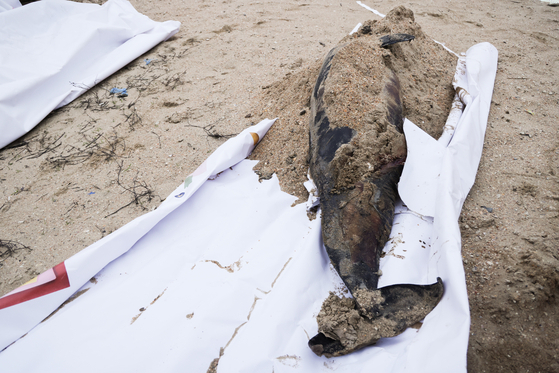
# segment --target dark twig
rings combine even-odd
[[[161,144],[160,135],[159,135],[153,131],[151,131],[151,133],[157,136],[159,142],[159,146],[160,150],[162,148]]]
[[[9,257],[11,257],[16,254],[16,252],[24,249],[30,251],[32,251],[30,247],[15,241],[10,240],[6,240],[0,239],[0,262],[4,261]]]
[[[4,150],[12,149],[28,145],[28,143],[27,141],[23,141],[15,144],[13,143],[5,147]]]
[[[119,186],[124,189],[125,192],[129,192],[133,198],[130,202],[111,213],[105,216],[105,218],[113,215],[117,213],[123,209],[133,204],[140,206],[143,210],[147,210],[147,207],[144,206],[144,203],[148,203],[157,196],[161,200],[159,196],[155,194],[153,189],[146,183],[137,179],[138,173],[134,176],[132,182],[132,186],[125,186],[121,180],[121,174],[123,170],[123,161],[117,163],[118,167],[117,174],[117,179],[116,181]]]
[[[226,138],[230,138],[235,136],[239,134],[238,133],[234,134],[228,134],[226,135],[218,133],[215,129],[215,125],[219,122],[219,120],[215,122],[204,126],[200,126],[188,124],[187,127],[198,128],[203,129],[207,135],[207,136],[215,139]]]
[[[25,144],[26,148],[17,154],[13,156],[10,162],[14,161],[19,161],[25,159],[35,159],[40,157],[47,153],[52,152],[62,145],[62,143],[58,141],[66,134],[64,133],[55,140],[46,145],[44,143],[50,139],[49,135],[47,139],[47,132],[45,131],[41,137],[36,136],[28,140]],[[38,142],[39,144],[38,149],[34,149],[31,145]],[[24,152],[30,153],[24,156],[17,157]],[[38,140],[34,139],[38,138]]]
[[[91,137],[86,134],[82,134],[85,141],[83,148],[67,145],[62,153],[48,158],[47,159],[51,166],[55,168],[61,167],[63,170],[66,165],[74,165],[83,163],[94,157],[99,157],[101,160],[106,162],[112,159],[119,157],[119,153],[123,153],[126,148],[124,139],[118,138],[116,134],[108,138],[101,133],[100,133],[92,137]],[[102,146],[100,143],[103,138],[106,142],[106,146]]]
[[[138,114],[136,108],[133,108],[131,113],[128,115],[126,117],[125,123],[127,123],[129,127],[130,130],[134,130],[136,128],[134,127],[136,124],[140,124],[142,123],[142,119]]]
[[[185,71],[181,73],[176,73],[165,79],[162,83],[167,87],[171,88],[171,90],[175,89],[178,85],[181,85],[185,83],[182,81],[182,77],[186,74],[186,71]]]
[[[73,201],[71,204],[70,208],[62,215],[66,215],[76,207],[80,205],[79,204],[77,201]]]
[[[202,128],[206,133],[209,137],[217,139],[222,138],[230,138],[235,136],[239,134],[228,134],[226,135],[220,134],[214,129],[215,125],[214,124],[210,124],[203,127]]]
[[[89,126],[90,126],[98,121],[98,119],[95,119],[90,116],[89,113],[86,112],[86,114],[90,119],[89,121],[85,122],[85,124],[80,128],[79,132],[82,133],[87,131]]]

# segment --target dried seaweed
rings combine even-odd
[[[12,257],[19,251],[26,250],[31,251],[32,249],[30,247],[18,242],[12,240],[8,240],[0,239],[0,263],[4,262],[7,258]]]
[[[118,166],[116,183],[126,192],[130,193],[132,196],[132,200],[128,203],[115,211],[105,216],[105,218],[113,215],[117,213],[123,209],[133,204],[140,206],[143,210],[147,210],[146,204],[150,202],[155,198],[159,198],[160,202],[162,200],[148,184],[144,181],[138,180],[138,174],[137,172],[132,181],[132,185],[128,186],[124,184],[121,178],[121,175],[123,171],[123,161],[117,163]]]

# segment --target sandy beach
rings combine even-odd
[[[306,200],[308,194],[302,184],[307,175],[309,97],[315,71],[327,53],[359,23],[381,18],[354,1],[344,0],[269,1],[223,0],[161,1],[131,0],[133,7],[155,21],[176,20],[183,23],[179,32],[63,108],[54,111],[27,135],[0,150],[0,294],[5,294],[143,214],[154,209],[224,141],[264,118],[280,118],[250,157],[262,161],[255,169],[264,180],[276,172],[284,191]],[[448,2],[440,0],[404,2],[370,0],[364,3],[384,14],[399,4],[411,9],[424,32],[458,54],[479,42],[491,42],[499,51],[499,62],[483,154],[476,182],[465,203],[460,220],[464,263],[472,318],[468,357],[468,372],[559,372],[559,302],[558,204],[559,140],[558,136],[559,96],[558,80],[559,8],[537,0]],[[121,98],[108,94],[112,87],[126,87],[130,95]]]

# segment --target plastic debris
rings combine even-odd
[[[127,89],[125,88],[115,88],[117,87],[110,89],[110,94],[117,94],[117,97],[126,97],[128,96]]]

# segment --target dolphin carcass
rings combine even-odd
[[[333,294],[325,301],[318,317],[319,333],[309,340],[309,346],[317,355],[334,356],[343,355],[375,343],[379,338],[396,336],[421,320],[437,305],[443,294],[443,284],[440,278],[432,285],[395,285],[378,289],[380,255],[391,231],[398,183],[406,157],[406,144],[403,132],[403,118],[408,117],[433,137],[438,138],[441,134],[455,94],[452,84],[457,58],[426,36],[414,21],[413,12],[403,7],[394,8],[382,21],[368,21],[356,34],[347,37],[326,56],[311,97],[310,142],[310,173],[317,187],[322,214],[322,238],[331,262],[354,298],[339,298]]]

